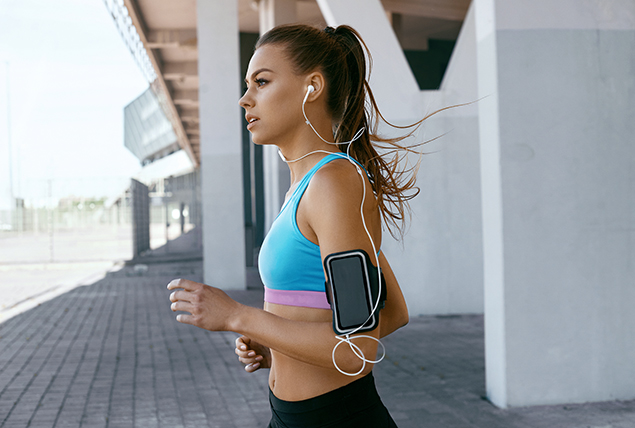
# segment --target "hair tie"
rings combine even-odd
[[[331,35],[334,34],[335,30],[333,27],[327,26],[324,30],[326,33]]]

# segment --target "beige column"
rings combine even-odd
[[[241,110],[237,102],[240,97],[239,38],[237,0],[197,0],[197,14],[200,120],[201,146],[201,181],[204,271],[204,279],[207,284],[226,289],[242,289],[246,288],[245,239],[243,209]]]

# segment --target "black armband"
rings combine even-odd
[[[325,284],[327,299],[333,311],[333,330],[340,335],[354,332],[361,332],[374,330],[378,326],[379,318],[379,310],[385,306],[386,294],[385,278],[378,267],[373,266],[370,256],[362,249],[329,254],[324,261],[324,268],[327,275],[327,280]],[[377,303],[377,309],[373,310]]]

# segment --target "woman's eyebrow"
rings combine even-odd
[[[270,69],[266,68],[260,68],[252,73],[251,78],[252,79],[254,79],[259,73],[266,72],[274,72]],[[248,77],[244,79],[245,83],[248,83],[249,81]]]

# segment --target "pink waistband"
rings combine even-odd
[[[264,301],[271,303],[284,305],[323,309],[331,309],[331,308],[326,298],[326,292],[294,290],[282,290],[272,289],[265,286]]]

